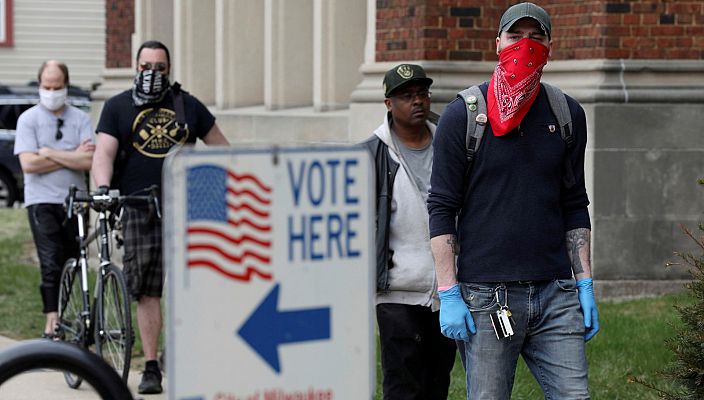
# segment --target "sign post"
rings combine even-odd
[[[373,399],[375,372],[373,316],[374,245],[372,167],[367,150],[357,146],[260,148],[187,148],[169,157],[164,168],[164,255],[167,268],[167,363],[169,400],[276,400]]]

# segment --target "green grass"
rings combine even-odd
[[[39,291],[40,275],[38,266],[35,261],[36,255],[25,210],[0,208],[0,335],[19,340],[39,338],[44,328],[45,318],[42,312],[42,305]],[[143,366],[141,341],[137,333],[136,342],[133,348],[133,368],[139,369]],[[135,302],[132,306],[133,326],[137,330]],[[89,282],[92,291],[94,285],[95,273],[91,271]]]
[[[664,382],[656,372],[674,359],[674,355],[666,348],[664,343],[667,338],[674,336],[674,327],[679,324],[678,316],[673,305],[693,302],[684,294],[680,294],[647,299],[634,300],[618,303],[602,301],[599,305],[601,330],[597,336],[587,344],[587,355],[589,363],[589,382],[592,399],[601,400],[659,399],[656,393],[637,384],[628,384],[628,376],[635,376],[649,382],[657,382],[659,387],[670,390],[676,387],[672,383]],[[525,365],[521,361],[517,374],[513,395],[513,399],[543,399],[538,386]]]
[[[664,381],[657,372],[675,357],[663,344],[667,338],[674,336],[675,326],[680,324],[677,313],[674,309],[675,305],[691,304],[693,300],[686,293],[620,302],[599,302],[601,332],[587,344],[587,354],[589,365],[589,383],[592,400],[659,400],[657,393],[638,384],[628,383],[629,376],[634,376],[671,392],[677,387],[671,382]],[[514,400],[536,400],[544,398],[539,386],[522,359],[519,360],[512,396]],[[448,399],[453,400],[462,400],[466,399],[464,371],[457,356],[452,376]],[[377,385],[376,398],[381,400],[381,389],[378,385],[381,381],[381,365],[377,354]]]
[[[14,209],[0,209],[0,218],[2,228],[0,230],[0,334],[16,339],[33,338],[39,337],[43,331],[45,318],[41,312],[42,307],[40,295],[38,288],[40,279],[38,266],[27,266],[28,260],[23,256],[25,243],[31,242],[31,235],[28,224],[26,211]]]
[[[685,293],[654,298],[627,301],[618,303],[603,301],[599,303],[601,331],[587,346],[591,395],[593,400],[659,399],[656,393],[640,385],[628,383],[628,376],[634,376],[668,390],[675,388],[674,384],[663,380],[657,372],[675,357],[664,345],[665,340],[674,335],[675,327],[681,323],[673,305],[690,304],[693,300]],[[17,339],[36,338],[41,333],[44,323],[38,286],[39,282],[39,271],[27,255],[27,251],[33,251],[25,210],[0,209],[0,297],[0,334]],[[519,361],[512,399],[521,400],[543,399],[542,393],[524,363]],[[465,399],[464,373],[458,357],[453,371],[449,400],[461,400]],[[138,338],[133,353],[136,358],[132,368],[141,369],[141,343]],[[377,398],[381,398],[380,363],[377,367]],[[133,324],[136,330],[135,310],[133,306]]]

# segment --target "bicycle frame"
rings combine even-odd
[[[93,329],[92,323],[91,308],[89,296],[88,267],[87,263],[88,253],[88,244],[93,240],[86,237],[86,221],[88,210],[87,206],[81,206],[77,213],[79,239],[79,258],[77,261],[80,268],[80,273],[83,309],[81,315],[81,319],[83,323],[83,328],[81,341],[84,346],[88,348],[88,335]]]
[[[80,269],[83,309],[81,316],[84,324],[84,329],[82,341],[86,348],[91,339],[88,335],[94,332],[94,328],[100,329],[100,326],[94,327],[91,312],[95,312],[94,307],[91,307],[89,292],[90,291],[88,279],[88,249],[90,245],[94,240],[98,240],[99,246],[99,256],[100,264],[99,273],[100,277],[96,282],[93,298],[93,305],[95,305],[99,288],[102,283],[102,279],[106,272],[106,267],[111,264],[110,253],[110,231],[108,227],[107,214],[106,210],[111,200],[110,196],[106,195],[101,197],[96,196],[92,199],[98,207],[98,225],[94,230],[87,234],[87,216],[90,208],[86,205],[76,205],[75,208],[78,222],[79,244],[79,257],[78,261]]]

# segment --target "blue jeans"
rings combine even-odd
[[[471,335],[468,342],[458,341],[458,348],[466,371],[467,387],[467,399],[510,399],[515,375],[517,359],[521,355],[542,389],[546,399],[589,399],[584,337],[585,329],[574,279],[564,280],[497,283],[461,283],[462,296],[470,309],[477,328],[477,334]],[[514,335],[510,338],[498,339],[489,316],[506,303],[515,322]]]

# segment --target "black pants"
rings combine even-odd
[[[35,204],[27,207],[30,225],[40,264],[41,276],[40,292],[42,297],[44,313],[58,311],[58,298],[61,272],[66,259],[78,256],[77,227],[75,219],[66,221],[63,205],[57,204]]]
[[[439,322],[439,312],[432,312],[429,307],[394,304],[380,304],[376,306],[377,320],[380,336],[383,377],[383,400],[445,400],[447,397],[451,371],[456,357],[456,346],[454,341],[443,336],[440,331]]]

